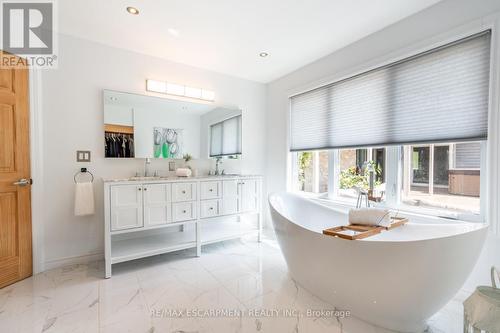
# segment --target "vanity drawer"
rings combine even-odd
[[[173,221],[176,222],[192,220],[196,219],[196,215],[195,204],[194,202],[183,202],[181,203],[173,203],[172,208],[173,206]]]
[[[205,200],[200,202],[200,217],[202,218],[206,218],[218,216],[220,211],[220,200]]]
[[[200,190],[201,200],[211,199],[215,199],[220,197],[221,187],[221,182],[219,181],[211,181],[209,182],[201,182],[200,185]]]
[[[172,201],[175,202],[193,201],[196,200],[196,183],[173,183],[172,186]]]

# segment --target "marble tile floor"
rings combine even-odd
[[[98,262],[86,265],[76,265],[47,271],[0,290],[0,333],[32,332],[43,333],[58,332],[141,332],[145,333],[162,332],[188,333],[203,332],[283,332],[380,333],[388,331],[370,325],[353,317],[340,318],[327,313],[308,316],[308,310],[334,310],[333,306],[326,304],[296,284],[288,275],[286,265],[276,242],[269,239],[259,244],[250,238],[225,242],[204,247],[202,257],[194,258],[194,250],[187,250],[114,265],[112,279],[103,279],[103,262]],[[462,302],[469,294],[461,291],[452,301],[429,321],[429,332],[442,333],[457,333],[462,331]]]

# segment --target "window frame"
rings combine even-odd
[[[220,158],[225,157],[238,159],[237,158],[242,155],[242,115],[240,114],[224,118],[224,119],[208,125],[209,129],[208,131],[209,135],[208,145],[209,144],[208,150],[209,154],[209,158]],[[240,152],[236,153],[224,153],[224,128],[227,121],[237,118],[238,124],[238,144]],[[216,125],[221,127],[220,141],[221,153],[219,154],[213,154],[212,150],[213,150],[212,144],[213,136],[213,129]]]
[[[373,206],[386,208],[412,214],[443,218],[454,220],[461,220],[471,222],[486,222],[486,213],[487,191],[485,187],[486,183],[485,179],[488,173],[486,157],[488,146],[488,141],[481,141],[480,180],[479,214],[463,212],[454,212],[446,209],[408,205],[403,202],[403,185],[404,167],[403,150],[407,147],[411,148],[414,146],[394,146],[376,147],[356,148],[363,149],[385,148],[385,179],[386,187],[385,200],[380,203],[372,203]],[[321,199],[325,199],[330,202],[349,207],[355,207],[357,199],[339,195],[340,173],[340,149],[328,150],[328,189],[328,193],[318,193],[316,190],[310,193],[299,190],[297,186],[298,172],[298,159],[297,157],[300,152],[290,152],[291,156],[290,162],[292,166],[291,175],[291,191],[296,192]],[[314,179],[313,188],[318,188],[319,184],[318,179]],[[435,145],[430,144],[424,146],[442,146],[447,144],[439,143]],[[319,155],[319,151],[313,151],[313,157]],[[319,168],[318,162],[314,168]],[[450,143],[450,148],[454,143]]]

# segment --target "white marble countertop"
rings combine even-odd
[[[257,175],[241,174],[235,175],[230,174],[228,175],[207,175],[184,177],[172,176],[150,177],[132,177],[128,178],[108,179],[103,179],[103,183],[120,183],[127,182],[138,183],[136,182],[145,183],[168,182],[180,182],[193,181],[216,180],[232,179],[245,178],[262,178],[262,175]]]

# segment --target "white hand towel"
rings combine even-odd
[[[95,213],[94,201],[93,184],[90,182],[82,182],[76,184],[75,189],[75,195],[74,212],[75,216],[80,216],[91,215]]]
[[[192,173],[191,169],[187,168],[180,168],[176,169],[176,176],[181,177],[190,177]]]
[[[351,209],[349,212],[349,224],[366,225],[370,225],[389,226],[391,222],[389,210],[384,209],[370,208],[363,208],[359,209]]]

